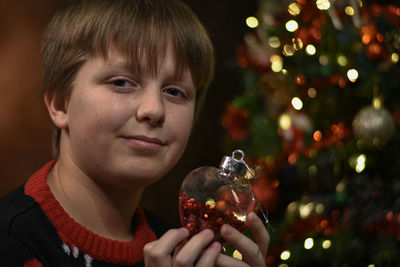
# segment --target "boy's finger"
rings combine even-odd
[[[173,262],[178,266],[191,266],[198,259],[200,255],[203,251],[214,238],[214,233],[209,229],[205,229],[197,234],[190,238],[174,257]]]
[[[241,253],[243,257],[243,261],[252,266],[265,266],[265,255],[262,254],[258,245],[250,239],[231,226],[226,224],[221,227],[221,236],[229,243],[237,249]]]
[[[201,256],[197,262],[196,267],[204,267],[215,266],[217,259],[221,251],[221,245],[219,242],[215,241],[203,252]]]
[[[180,228],[178,229],[172,229],[166,232],[159,240],[146,244],[144,248],[144,253],[147,258],[156,259],[162,259],[170,255],[177,245],[189,236],[188,230],[184,228]]]
[[[264,225],[261,219],[253,212],[252,212],[248,214],[247,218],[247,222],[251,230],[254,242],[258,245],[260,251],[265,258],[267,254],[270,237],[267,230]]]

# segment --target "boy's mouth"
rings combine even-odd
[[[156,150],[161,149],[159,148],[166,145],[166,143],[165,142],[157,138],[145,136],[143,135],[136,135],[134,136],[123,136],[123,138],[127,140],[132,146],[141,150]]]

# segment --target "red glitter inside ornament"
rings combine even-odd
[[[241,232],[242,232],[249,226],[243,221],[238,219],[233,212],[226,210],[227,204],[226,202],[222,200],[215,203],[215,207],[209,204],[204,204],[197,201],[184,192],[181,192],[179,199],[181,209],[181,213],[180,213],[182,225],[189,230],[191,236],[205,229],[210,229],[216,234],[214,239],[224,243],[224,241],[219,234],[221,226],[224,224],[229,224]]]

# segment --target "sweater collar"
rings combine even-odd
[[[127,242],[114,240],[103,237],[89,230],[81,225],[68,215],[54,196],[49,187],[46,180],[50,170],[55,165],[56,159],[49,162],[45,165],[30,178],[25,185],[25,194],[30,196],[37,202],[48,218],[57,230],[60,237],[64,243],[77,248],[94,259],[119,264],[125,264],[129,265],[144,261],[143,248],[146,243],[156,240],[156,235],[149,226],[143,210],[138,206],[133,219],[134,231],[134,240]]]

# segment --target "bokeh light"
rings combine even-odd
[[[353,16],[355,12],[354,11],[353,7],[349,6],[346,6],[345,9],[345,13],[350,16]]]
[[[291,3],[288,7],[288,11],[291,15],[296,16],[300,14],[301,10],[300,5],[297,3]]]
[[[391,59],[391,60],[393,63],[397,63],[399,60],[399,54],[398,54],[394,52],[393,54],[392,52]]]
[[[286,22],[285,26],[287,30],[287,31],[292,32],[296,31],[298,28],[298,23],[294,20],[288,20],[290,21]]]
[[[268,42],[269,46],[273,48],[277,48],[279,47],[281,43],[278,37],[274,36],[271,36],[268,40]]]
[[[290,258],[291,254],[289,250],[286,250],[282,252],[280,256],[281,259],[284,260],[288,260]]]
[[[291,101],[291,103],[294,109],[299,110],[301,110],[303,106],[303,103],[300,98],[296,97],[294,97]]]
[[[307,238],[304,243],[304,248],[306,249],[310,249],[314,246],[314,242],[313,238]]]
[[[316,3],[318,9],[323,10],[327,10],[329,9],[331,5],[329,0],[317,0]]]
[[[258,24],[258,19],[252,16],[251,16],[247,18],[246,21],[247,26],[251,28],[255,28],[257,27],[259,23]]]
[[[309,55],[314,55],[316,53],[316,49],[314,45],[310,44],[306,46],[306,54]]]
[[[327,249],[331,247],[331,241],[330,240],[326,240],[322,242],[322,247],[325,249]]]
[[[233,257],[234,258],[240,260],[242,260],[242,254],[237,250],[235,250],[232,255]]]
[[[292,124],[291,119],[289,115],[284,113],[285,114],[282,114],[279,118],[279,125],[281,129],[286,130],[290,129],[291,125]]]
[[[347,78],[348,76],[349,81],[354,82],[357,80],[358,76],[358,71],[355,69],[349,69],[347,73]]]

